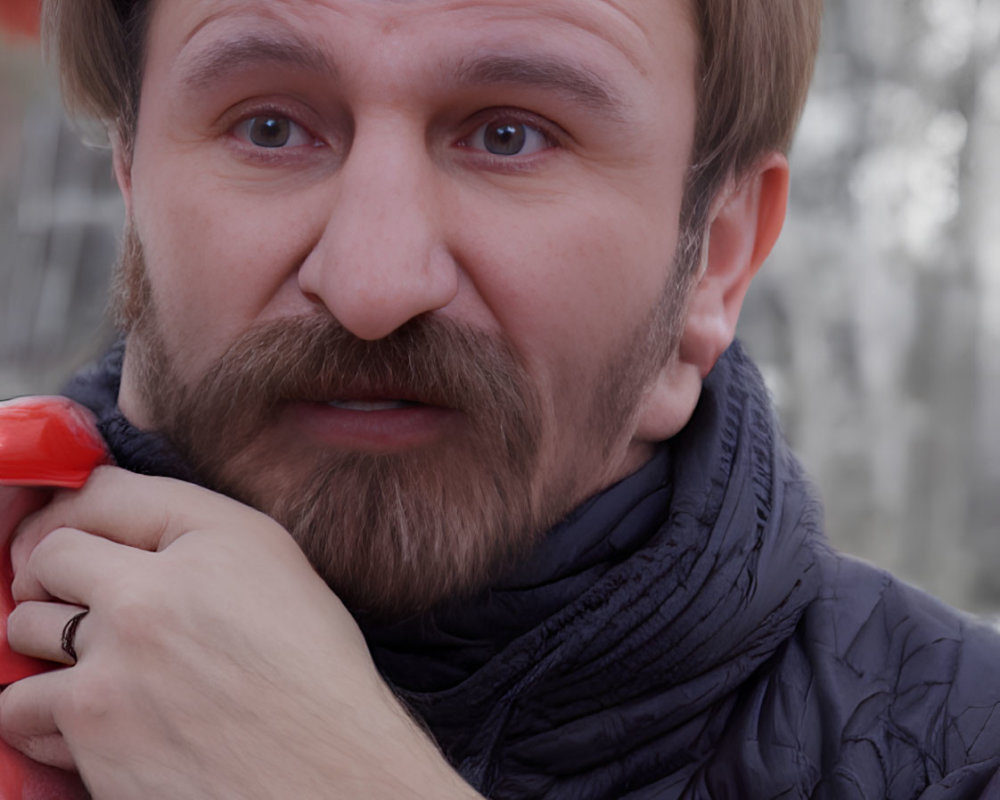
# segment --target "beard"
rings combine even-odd
[[[662,365],[677,352],[687,280],[676,268],[662,299],[591,385],[570,390],[589,396],[584,426],[572,431],[569,442],[555,442],[555,466],[542,454],[546,433],[541,400],[525,367],[505,340],[433,315],[418,316],[381,340],[357,339],[330,315],[291,318],[255,325],[241,335],[190,385],[181,381],[163,337],[138,235],[128,224],[113,293],[113,308],[118,324],[128,335],[127,351],[141,401],[156,430],[167,437],[203,485],[265,512],[289,531],[316,570],[355,615],[388,622],[421,613],[443,601],[484,589],[524,557],[547,529],[596,489],[593,478],[635,416],[643,391]],[[279,437],[277,424],[292,403],[326,403],[343,397],[417,397],[421,403],[458,412],[463,420],[454,435],[399,452],[339,451],[320,443]]]

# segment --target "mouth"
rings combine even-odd
[[[368,401],[358,400],[333,400],[326,403],[329,407],[348,411],[369,412],[392,411],[420,407],[425,404],[406,400],[372,400]]]
[[[453,409],[430,402],[402,397],[398,391],[370,393],[366,391],[330,400],[294,401],[285,406],[284,418],[304,435],[306,440],[341,450],[377,452],[398,452],[440,441],[461,424],[462,415]]]

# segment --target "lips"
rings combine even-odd
[[[392,411],[420,408],[455,409],[457,398],[444,394],[434,381],[419,385],[412,385],[406,381],[389,381],[356,379],[348,382],[339,381],[333,382],[320,381],[303,392],[289,392],[280,399],[284,403],[311,403],[348,411],[369,412]]]
[[[309,441],[341,451],[398,452],[431,444],[452,432],[464,415],[442,405],[395,397],[390,394],[382,396],[356,396],[343,399],[316,401],[292,401],[285,404],[282,416],[286,424],[291,424]]]
[[[399,400],[336,400],[326,402],[329,407],[351,411],[368,412],[390,411],[416,407],[424,405],[413,401]]]

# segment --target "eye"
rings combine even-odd
[[[552,146],[550,139],[537,127],[516,119],[498,117],[479,127],[467,140],[467,146],[476,149],[483,150],[493,155],[504,157],[533,155]]]
[[[311,145],[315,140],[303,127],[286,117],[278,115],[262,115],[249,118],[239,123],[233,133],[241,140],[256,147],[267,148],[281,148]]]

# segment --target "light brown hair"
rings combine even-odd
[[[717,191],[730,175],[739,178],[759,159],[773,151],[788,152],[807,96],[819,43],[823,0],[692,0],[701,35],[700,79],[694,147],[681,216],[681,231],[700,234]]]
[[[682,231],[697,234],[703,227],[716,192],[729,176],[740,176],[767,152],[788,150],[809,88],[818,41],[823,0],[691,0],[701,36],[701,55],[698,114],[694,149],[681,219]],[[70,111],[102,120],[127,154],[130,152],[136,124],[142,75],[143,42],[151,0],[43,0],[43,31],[50,50],[57,52],[65,102]]]

